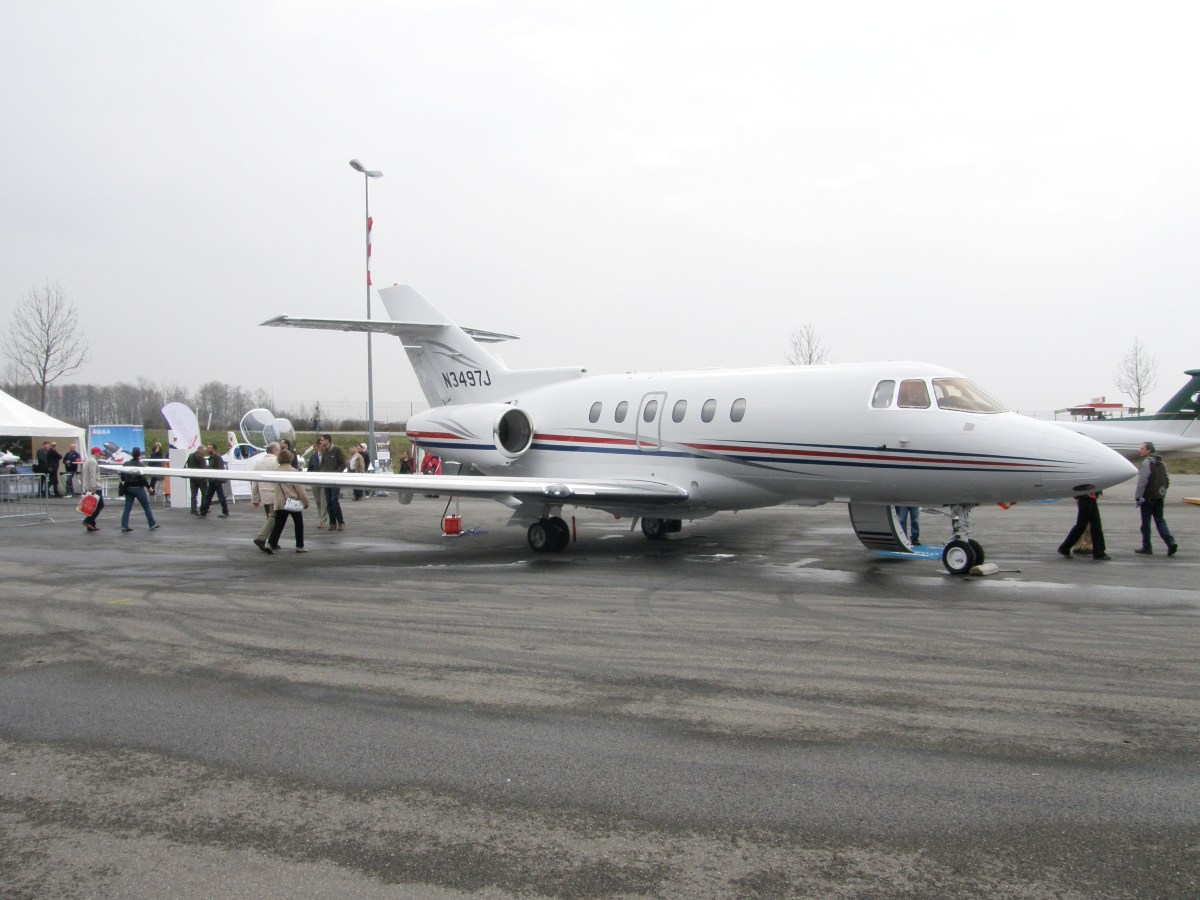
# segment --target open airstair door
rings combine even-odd
[[[851,503],[849,508],[852,525],[858,538],[870,550],[913,553],[912,545],[902,530],[895,507],[890,505],[863,504]]]

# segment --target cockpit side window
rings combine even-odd
[[[875,389],[871,403],[872,408],[886,408],[890,406],[895,392],[895,380],[884,380],[879,382]]]
[[[928,408],[932,405],[926,383],[920,379],[906,379],[900,383],[897,405],[901,408]]]
[[[933,378],[934,393],[939,409],[991,414],[1007,412],[1006,408],[967,379],[956,377],[952,378]]]

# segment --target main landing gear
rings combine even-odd
[[[942,556],[943,564],[949,573],[957,575],[966,575],[974,566],[983,564],[985,557],[984,548],[979,542],[969,537],[971,528],[970,521],[970,510],[973,505],[952,505],[951,510],[951,522],[954,534],[954,538],[945,545]]]
[[[642,517],[641,522],[641,527],[644,535],[651,540],[664,540],[667,534],[680,532],[682,527],[682,520],[676,519],[665,519],[649,517]]]
[[[548,516],[540,519],[529,526],[527,532],[527,540],[532,550],[536,552],[562,552],[568,547],[571,537],[570,529],[565,520],[558,516]]]

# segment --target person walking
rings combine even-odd
[[[269,538],[267,547],[263,548],[269,553],[280,549],[279,541],[288,518],[292,518],[294,525],[294,534],[297,554],[307,552],[304,543],[303,510],[308,508],[309,500],[305,488],[301,485],[286,483],[277,483],[273,485],[274,525]],[[288,450],[281,450],[279,454],[279,470],[292,470],[293,454]]]
[[[97,524],[98,516],[105,506],[99,471],[99,460],[103,452],[100,447],[92,447],[88,458],[82,463],[82,491],[85,495],[90,494],[96,496],[97,504],[92,514],[83,519],[83,525],[90,532],[96,532],[100,530]]]
[[[226,518],[229,514],[223,480],[217,479],[208,479],[206,485],[200,509],[200,518],[206,518],[215,494],[220,503],[221,509],[220,518]],[[208,444],[207,463],[210,470],[221,471],[227,468],[226,462],[219,454],[215,444]]]
[[[251,481],[252,508],[258,509],[261,505],[265,513],[265,520],[253,541],[255,545],[265,552],[271,552],[267,547],[267,541],[275,524],[274,509],[274,485],[265,482]],[[278,458],[281,453],[281,444],[271,441],[264,452],[252,458],[250,468],[255,471],[274,471],[280,469]]]
[[[338,446],[333,444],[331,434],[322,434],[320,441],[321,459],[319,471],[324,472],[344,472],[348,466],[344,451]],[[326,507],[329,518],[329,530],[344,531],[346,526],[340,500],[340,487],[326,487],[325,491],[326,497]]]
[[[327,493],[323,487],[317,486],[314,490],[318,515],[317,529],[326,529],[328,524]],[[308,453],[307,471],[312,472],[321,471],[324,454],[323,446],[324,442],[323,437],[319,437]]]
[[[1093,560],[1107,561],[1112,559],[1106,553],[1106,547],[1098,504],[1099,491],[1076,496],[1077,510],[1076,522],[1056,551],[1067,559],[1072,558],[1072,549],[1090,525]]]
[[[197,500],[198,496],[203,497],[208,482],[202,478],[189,478],[190,514],[199,516],[198,504]],[[207,469],[207,449],[202,443],[189,455],[185,463],[185,467],[191,469]]]
[[[131,509],[135,500],[140,504],[146,516],[148,524],[150,530],[158,529],[159,525],[155,519],[149,502],[148,491],[149,482],[146,476],[139,472],[121,473],[121,480],[124,492],[125,503],[121,523],[122,532],[130,532],[134,529],[129,527],[129,517]],[[141,448],[136,447],[131,450],[131,458],[125,463],[125,467],[142,467]]]
[[[1169,477],[1165,466],[1152,441],[1141,443],[1139,454],[1143,461],[1140,467],[1135,490],[1135,501],[1140,510],[1142,546],[1134,552],[1146,555],[1152,554],[1150,525],[1152,520],[1167,548],[1167,556],[1174,556],[1178,550],[1178,545],[1165,522],[1164,513],[1165,498],[1169,485]]]

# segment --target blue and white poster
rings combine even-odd
[[[124,463],[130,459],[132,450],[135,446],[145,451],[144,428],[140,425],[95,425],[88,428],[87,446],[89,452],[94,446],[102,450],[100,461],[119,465]]]

